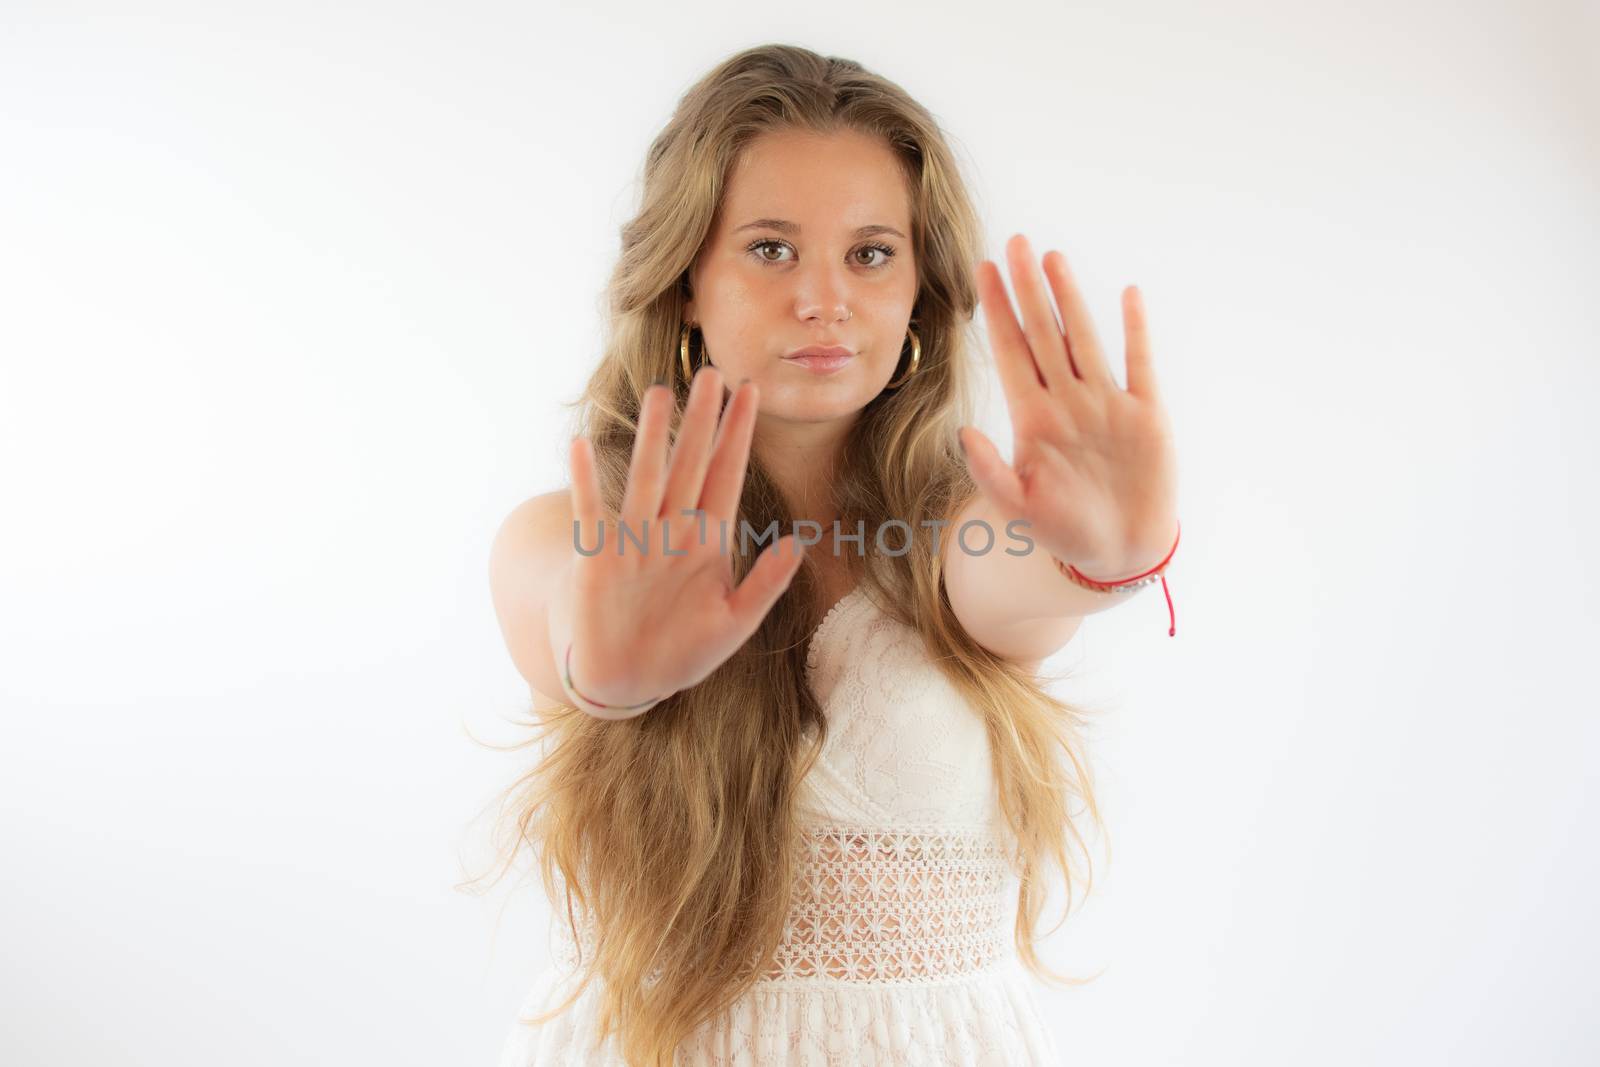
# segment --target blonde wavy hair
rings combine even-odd
[[[501,795],[497,840],[502,875],[526,844],[538,852],[544,888],[578,943],[592,937],[592,952],[569,999],[531,1022],[552,1019],[597,978],[601,983],[600,1026],[631,1065],[669,1065],[681,1040],[755,984],[781,941],[797,864],[796,790],[824,744],[828,723],[804,679],[806,644],[818,620],[819,576],[808,558],[752,638],[710,677],[631,720],[604,721],[568,704],[541,711],[530,724],[536,733],[511,749],[544,742],[541,759]],[[921,276],[912,318],[921,341],[920,365],[908,381],[867,403],[850,433],[834,486],[841,528],[874,530],[894,518],[922,531],[923,521],[952,520],[975,492],[955,431],[973,420],[975,267],[982,254],[982,229],[936,119],[896,85],[853,62],[788,45],[765,45],[731,55],[690,88],[647,152],[640,209],[622,229],[622,251],[609,282],[609,321],[603,356],[575,407],[578,430],[592,442],[603,498],[614,513],[620,509],[643,393],[658,378],[675,384],[674,432],[689,392],[677,362],[690,265],[709,236],[729,173],[744,145],[769,130],[857,131],[883,139],[899,159],[911,196],[914,251]],[[931,660],[984,717],[1003,814],[1015,834],[1020,880],[1015,936],[1020,959],[1037,975],[1069,986],[1084,982],[1049,971],[1034,951],[1048,859],[1064,876],[1065,920],[1073,903],[1069,840],[1090,856],[1071,809],[1076,798],[1103,832],[1081,739],[1085,711],[1051,697],[1032,673],[977,646],[954,618],[931,539],[917,537],[902,556],[868,553],[860,569],[874,601],[920,636]],[[783,496],[752,452],[734,527],[793,529]],[[741,580],[756,558],[734,546],[734,574]],[[894,380],[909,366],[909,338]]]

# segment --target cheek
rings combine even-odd
[[[724,317],[708,336],[701,331],[711,359],[723,374],[735,382],[740,378],[751,376],[762,361],[762,355],[765,351],[762,332],[746,317]]]
[[[725,272],[716,280],[715,303],[707,307],[708,313],[721,322],[724,332],[749,330],[752,320],[758,320],[769,314],[776,295],[770,289],[762,286],[759,279],[748,279],[739,272]]]
[[[896,277],[883,284],[867,288],[857,296],[858,302],[864,306],[869,306],[877,313],[885,315],[907,314],[914,305],[919,291],[915,272],[896,267]]]

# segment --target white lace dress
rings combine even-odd
[[[983,721],[929,661],[916,634],[880,611],[860,585],[831,608],[814,634],[807,655],[807,677],[830,723],[825,749],[801,786],[799,817],[808,839],[784,939],[768,974],[722,1014],[704,1023],[678,1048],[678,1067],[765,1067],[769,1065],[1026,1067],[1061,1063],[1050,1031],[1036,1010],[1031,977],[1016,959],[1012,933],[1018,883],[1009,855],[1014,839],[1000,814]],[[535,1028],[517,1021],[504,1044],[499,1067],[623,1067],[613,1039],[596,1046],[593,1022],[598,994],[595,982],[562,1015]],[[560,1003],[572,958],[569,933],[563,963],[546,968],[523,1003],[526,1016]]]

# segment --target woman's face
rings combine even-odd
[[[714,227],[689,274],[693,296],[684,314],[701,328],[707,356],[731,390],[745,377],[759,385],[762,415],[796,421],[822,421],[856,413],[881,392],[895,374],[919,286],[911,239],[911,206],[903,171],[883,141],[852,131],[827,135],[785,130],[763,134],[749,144],[732,171]],[[841,347],[852,353],[837,369],[809,368],[789,355],[808,346]]]

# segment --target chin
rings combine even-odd
[[[872,398],[858,395],[856,390],[841,390],[813,384],[811,388],[785,389],[779,395],[773,396],[770,405],[764,398],[761,406],[764,414],[791,421],[804,422],[823,422],[850,416],[860,412]]]

